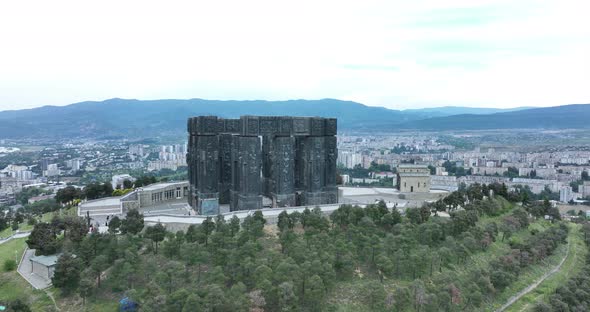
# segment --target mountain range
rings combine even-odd
[[[507,110],[491,108],[445,107],[424,109],[394,110],[381,107],[368,106],[355,102],[331,99],[313,100],[265,101],[260,100],[248,101],[224,101],[199,99],[177,100],[140,100],[115,98],[103,101],[90,101],[61,106],[45,106],[37,108],[0,112],[0,138],[51,138],[83,137],[94,138],[117,137],[140,138],[171,135],[185,135],[187,117],[201,115],[215,115],[227,118],[234,118],[244,115],[280,115],[337,117],[340,130],[374,131],[413,130],[467,130],[521,128],[546,128],[553,129],[576,128],[589,128],[590,104],[567,105],[544,108],[521,107]]]

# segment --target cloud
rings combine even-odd
[[[383,65],[373,64],[346,64],[342,66],[342,67],[346,69],[355,70],[374,70],[393,71],[397,71],[400,69],[396,66]]]
[[[590,6],[587,1],[474,1],[468,0],[428,1],[308,1],[285,2],[260,0],[244,1],[120,1],[108,0],[92,3],[76,1],[39,1],[7,1],[0,4],[0,110],[118,97],[147,99],[164,98],[255,99],[335,98],[394,108],[454,105],[507,107],[514,106],[540,106],[590,102],[588,91],[590,63],[590,22],[585,15]]]

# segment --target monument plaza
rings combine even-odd
[[[271,207],[284,207],[338,203],[338,192],[336,184],[337,144],[336,140],[337,120],[333,118],[273,116],[243,116],[238,119],[225,119],[214,116],[197,116],[188,119],[189,144],[187,158],[190,188],[189,203],[199,214],[211,215],[219,213],[221,205],[229,205],[229,211],[259,209],[263,207],[263,196],[271,199]]]

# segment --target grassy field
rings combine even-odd
[[[29,304],[34,312],[47,311],[47,307],[53,306],[53,302],[45,291],[37,290],[33,289],[16,271],[2,272],[2,265],[5,260],[17,258],[18,262],[21,258],[26,246],[26,238],[14,239],[0,245],[0,305],[5,305],[9,302],[19,299]],[[118,304],[116,299],[102,300],[99,299],[87,302],[85,307],[82,306],[82,301],[78,296],[62,297],[58,289],[50,288],[46,291],[56,299],[57,304],[61,311],[66,312],[82,311],[95,312],[117,311]]]
[[[11,236],[14,232],[11,227],[9,227],[0,232],[0,238],[3,238]],[[28,231],[32,230],[33,226],[28,224],[26,220],[25,222],[20,223],[19,226],[18,230],[21,231]]]
[[[15,271],[11,271],[9,272],[0,272],[0,304],[5,304],[16,299],[20,299],[30,304],[33,311],[46,311],[46,306],[53,305],[50,298],[43,291],[35,290]],[[19,262],[26,245],[25,240],[27,238],[21,238],[19,239],[15,239],[0,245],[0,264],[3,264],[6,259],[14,259],[16,250],[16,256]]]
[[[0,265],[2,265],[5,260],[11,259],[15,259],[16,255],[17,264],[20,260],[23,252],[26,246],[26,238],[20,238],[18,239],[14,239],[4,243],[0,245]]]
[[[60,213],[63,215],[76,215],[76,207],[70,207],[72,208],[64,209],[61,211],[51,212],[43,214],[39,219],[42,222],[50,222],[55,215],[59,215]],[[19,224],[19,231],[29,231],[33,229],[34,225],[29,225],[26,220]],[[14,233],[10,227],[0,232],[0,238],[9,237]]]
[[[579,229],[581,225],[575,224],[570,224],[570,234],[568,238],[570,246],[570,252],[566,260],[559,271],[549,277],[534,290],[529,293],[513,304],[507,311],[531,311],[535,304],[543,300],[547,300],[548,295],[554,292],[557,287],[566,283],[568,279],[574,276],[583,268],[588,250],[584,243]],[[560,256],[563,257],[563,251]]]
[[[75,216],[77,212],[76,207],[71,207],[66,209],[62,209],[60,213],[60,211],[51,212],[43,214],[40,219],[41,222],[50,222],[53,218],[54,216],[58,215],[71,216]]]

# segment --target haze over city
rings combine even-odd
[[[87,100],[102,100],[115,97],[145,99],[190,98],[248,100],[274,100],[334,98],[397,109],[445,106],[449,105],[483,107],[551,106],[589,102],[590,20],[587,15],[590,5],[587,1],[367,1],[310,1],[282,2],[257,0],[204,2],[186,1],[103,1],[91,3],[76,1],[6,1],[0,4],[0,111],[51,105],[64,105]]]

